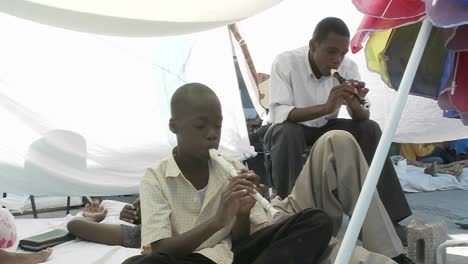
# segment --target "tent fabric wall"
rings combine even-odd
[[[284,51],[306,46],[313,33],[316,24],[322,19],[328,16],[340,17],[347,25],[352,35],[357,29],[363,16],[350,1],[330,0],[317,5],[314,1],[298,0],[296,1],[284,1],[268,10],[262,13],[239,22],[238,28],[249,48],[255,66],[258,73],[270,73],[271,64],[276,55]],[[443,112],[434,100],[409,96],[395,135],[393,141],[397,142],[420,143],[446,141],[468,137],[468,128],[459,121],[443,117]],[[378,75],[369,71],[367,67],[364,53],[353,54],[349,52],[348,56],[356,62],[359,66],[362,79],[370,90],[367,96],[371,102],[371,119],[376,120],[384,130],[392,104],[396,97],[396,92],[388,88]],[[254,104],[259,107],[256,85],[251,83],[246,87],[251,90],[252,100],[258,100]],[[344,107],[340,113],[340,117],[349,117]],[[240,70],[245,73],[244,78],[248,81],[246,68]],[[239,63],[240,67],[245,68],[245,64]],[[278,19],[287,17],[289,19]]]
[[[108,195],[138,193],[139,179],[147,167],[155,165],[157,161],[169,155],[176,143],[175,136],[168,130],[169,100],[176,88],[188,82],[201,82],[212,88],[220,98],[224,117],[220,151],[233,158],[242,159],[255,155],[248,138],[233,61],[228,29],[224,27],[200,33],[169,37],[132,39],[128,38],[106,37],[54,28],[16,18],[8,15],[0,15],[2,40],[0,46],[0,115],[2,129],[0,140],[0,191],[15,193],[61,195]],[[33,142],[49,137],[56,129],[71,132],[85,140],[77,152],[57,136],[52,138],[54,149],[70,151],[85,162],[86,167],[82,169],[73,168],[65,163],[47,159],[48,151],[43,151],[44,159],[31,158],[30,150]],[[37,178],[25,172],[24,165],[32,163],[50,172]]]
[[[197,32],[211,29],[235,22],[260,12],[276,4],[282,0],[258,0],[254,1],[246,0],[231,1],[227,0],[200,0],[196,1],[176,0],[141,0],[137,2],[130,0],[88,0],[72,1],[50,0],[18,0],[16,1],[0,1],[0,12],[48,25],[83,32],[117,36],[133,36],[139,37],[176,35]]]

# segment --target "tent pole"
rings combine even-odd
[[[425,18],[415,43],[399,88],[397,94],[397,99],[394,103],[390,114],[390,118],[387,120],[386,125],[364,183],[353,214],[351,218],[336,259],[334,264],[348,264],[359,233],[376,187],[384,163],[387,157],[390,146],[404,107],[425,47],[432,28],[431,22]]]

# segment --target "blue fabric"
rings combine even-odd
[[[429,157],[425,158],[421,158],[419,161],[425,163],[431,163],[444,164],[444,160],[440,157]]]
[[[445,60],[444,67],[442,74],[440,85],[438,93],[439,94],[439,96],[443,89],[445,89],[447,85],[447,83],[450,79],[452,70],[454,64],[454,60],[455,52],[448,52],[447,56]]]
[[[456,154],[467,154],[468,142],[468,138],[466,139],[461,139],[452,141],[450,145],[450,149],[451,149],[455,150]]]
[[[443,115],[443,117],[450,118],[455,118],[459,119],[461,118],[459,112],[455,110],[444,110]]]
[[[468,0],[455,0],[455,2],[461,3],[467,5],[468,5]]]

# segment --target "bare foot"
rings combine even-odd
[[[48,248],[50,249],[45,250],[35,253],[27,254],[29,253],[20,253],[0,251],[0,264],[33,264],[42,263],[46,261],[52,253],[52,249]]]

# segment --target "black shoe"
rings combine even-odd
[[[415,262],[414,262],[408,257],[404,254],[400,254],[399,256],[392,258],[393,260],[399,264],[415,264]]]
[[[407,239],[408,231],[406,226],[403,226],[398,223],[394,223],[394,226],[395,230],[403,245],[403,246],[407,247],[408,246]]]

